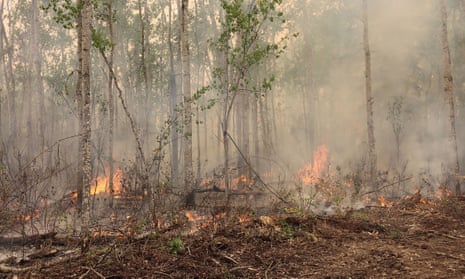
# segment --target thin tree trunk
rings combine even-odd
[[[194,0],[194,9],[195,13],[194,17],[196,20],[194,26],[195,26],[194,35],[195,44],[197,51],[197,55],[199,66],[197,67],[196,78],[197,86],[197,90],[204,85],[204,81],[202,73],[202,68],[200,65],[205,65],[204,56],[200,50],[199,31],[199,20],[198,20],[200,16],[198,12],[198,3]],[[197,155],[196,176],[196,180],[200,179],[201,175],[201,147],[200,124],[200,111],[199,105],[197,102],[196,109],[196,125]],[[208,150],[204,150],[205,156],[207,151]],[[201,79],[202,76],[202,81]]]
[[[82,17],[82,34],[82,57],[81,61],[82,65],[82,95],[83,99],[82,128],[83,133],[82,138],[82,150],[81,150],[83,178],[82,183],[83,187],[83,197],[81,217],[82,228],[81,237],[81,251],[84,253],[89,250],[90,236],[90,192],[91,174],[92,176],[90,151],[91,141],[91,112],[90,73],[91,58],[90,54],[91,48],[91,28],[92,6],[92,0],[83,0]]]
[[[241,139],[242,148],[241,152],[246,157],[241,159],[243,165],[243,169],[242,174],[246,175],[246,177],[250,177],[250,168],[245,161],[250,162],[250,114],[251,116],[250,109],[250,98],[249,94],[243,94],[243,104],[242,123],[243,121],[241,134],[242,140]]]
[[[229,169],[229,139],[228,135],[229,129],[229,120],[230,110],[229,103],[232,102],[231,99],[229,87],[229,71],[228,54],[227,50],[224,55],[224,73],[225,77],[223,83],[225,88],[223,88],[225,96],[223,112],[222,133],[223,140],[224,162],[224,180],[226,201],[225,205],[229,205],[230,186]]]
[[[76,85],[76,90],[75,95],[77,106],[78,112],[79,134],[78,154],[79,154],[77,161],[77,186],[78,198],[77,202],[80,209],[82,212],[83,190],[83,163],[82,159],[83,141],[83,136],[84,131],[82,130],[83,126],[83,105],[82,82],[82,75],[83,71],[82,66],[82,16],[80,12],[77,16],[77,44],[78,66],[78,75]]]
[[[448,40],[447,13],[446,0],[441,0],[440,4],[441,6],[441,37],[443,53],[443,82],[445,98],[448,107],[449,137],[450,154],[451,164],[453,164],[452,171],[452,181],[455,185],[456,196],[461,195],[461,189],[459,181],[456,177],[459,173],[460,169],[458,157],[458,153],[455,118],[455,102],[453,78],[449,44]]]
[[[16,102],[15,98],[16,92],[16,86],[14,77],[13,62],[14,55],[13,54],[13,48],[8,39],[5,28],[2,15],[0,19],[0,30],[2,38],[3,44],[2,49],[6,51],[6,55],[3,55],[2,58],[4,66],[4,73],[7,90],[8,103],[9,121],[10,138],[9,139],[10,142],[16,142],[17,136],[17,127]],[[2,0],[1,5],[2,14],[3,16],[4,5],[4,1]]]
[[[32,0],[32,20],[31,18],[32,23],[31,27],[32,37],[32,45],[31,52],[33,64],[32,71],[32,87],[36,92],[35,96],[37,96],[39,103],[39,111],[37,120],[39,125],[38,137],[39,139],[39,146],[40,150],[45,150],[45,123],[46,115],[44,98],[44,92],[41,74],[41,63],[40,46],[39,35],[40,30],[39,28],[40,24],[38,14],[39,14],[38,1],[36,0]],[[43,159],[41,163],[44,163]]]
[[[252,105],[252,114],[253,118],[252,125],[252,139],[254,143],[254,154],[253,152],[255,159],[255,169],[259,171],[261,170],[260,163],[260,146],[259,127],[258,125],[259,121],[258,104],[259,98],[261,98],[260,94],[257,95],[259,96],[254,96],[252,100],[253,100]],[[257,88],[261,88],[258,85]]]
[[[170,112],[170,117],[173,123],[172,122],[173,127],[171,133],[171,175],[172,185],[174,189],[178,188],[179,181],[179,160],[178,156],[179,152],[178,131],[176,122],[177,116],[176,108],[177,98],[177,92],[176,79],[174,65],[174,54],[172,38],[172,4],[169,0],[168,21],[168,44],[170,59],[169,64],[170,62],[169,92],[170,96],[169,100]]]
[[[182,0],[181,9],[181,41],[182,63],[182,84],[184,103],[183,111],[184,110],[183,140],[184,156],[184,181],[186,190],[190,191],[192,189],[194,182],[193,174],[192,151],[192,108],[190,79],[190,60],[188,36],[189,15],[188,12],[188,0]]]
[[[109,167],[109,183],[110,197],[109,204],[110,208],[113,208],[114,184],[113,178],[114,174],[114,160],[113,155],[114,148],[113,144],[114,140],[114,112],[115,108],[113,92],[113,77],[109,69],[108,74],[108,92],[109,114],[109,141],[108,145]],[[112,0],[108,0],[108,24],[110,40],[111,45],[110,49],[109,60],[109,67],[113,69],[114,49],[113,43],[114,41],[113,23]]]
[[[368,156],[369,178],[369,182],[372,187],[376,187],[375,183],[377,168],[377,161],[375,145],[374,127],[373,112],[373,106],[374,102],[372,94],[371,79],[371,56],[369,42],[368,25],[367,4],[367,0],[362,0],[363,26],[363,41],[365,57],[365,84],[366,102],[367,122],[368,144]]]
[[[32,126],[33,126],[32,122],[33,122],[32,118],[33,110],[33,100],[34,98],[32,93],[32,87],[31,83],[32,77],[31,78],[32,73],[29,67],[25,66],[27,69],[25,74],[22,79],[23,79],[23,89],[22,104],[26,104],[27,110],[26,124],[27,132],[27,152],[26,157],[28,161],[32,156],[35,151],[34,146],[34,138],[35,140],[34,132]],[[27,65],[29,61],[24,61],[24,64]],[[30,53],[25,57],[29,57]]]

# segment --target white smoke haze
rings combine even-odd
[[[249,116],[249,130],[250,162],[267,182],[292,181],[307,163],[314,164],[314,152],[321,146],[328,147],[327,165],[321,175],[330,172],[341,180],[365,170],[367,153],[367,126],[364,79],[363,26],[361,19],[361,1],[343,0],[294,0],[284,4],[284,11],[290,23],[289,28],[276,35],[299,33],[297,38],[290,36],[285,53],[277,60],[268,61],[258,69],[259,79],[277,75],[271,91],[262,93],[260,101],[250,98],[249,103],[257,102],[267,121]],[[380,173],[388,172],[390,182],[396,174],[414,178],[406,182],[408,190],[421,188],[421,175],[427,173],[440,180],[448,162],[448,117],[443,95],[439,3],[434,0],[368,0],[368,24],[371,55],[376,151]],[[1,163],[7,166],[16,165],[19,152],[29,160],[44,151],[39,146],[39,121],[45,122],[45,156],[43,168],[64,168],[63,175],[51,183],[61,193],[76,189],[76,173],[78,153],[78,113],[74,94],[76,79],[75,30],[67,31],[52,21],[50,15],[41,13],[41,36],[42,80],[44,84],[45,115],[40,116],[39,95],[29,94],[35,90],[27,86],[24,70],[30,66],[24,49],[29,37],[27,16],[20,16],[22,11],[11,9],[8,15],[22,23],[13,32],[9,24],[7,32],[15,46],[15,66],[18,134],[24,135],[11,143],[9,95],[5,75],[8,71],[5,63],[1,63],[2,137],[7,154]],[[146,157],[158,162],[151,164],[150,183],[168,185],[173,181],[170,170],[172,138],[162,135],[169,117],[170,79],[170,53],[168,47],[168,1],[148,1],[151,11],[148,39],[149,97],[145,92],[141,63],[140,31],[135,0],[116,5],[115,39],[115,71],[130,113],[134,117]],[[199,124],[194,123],[192,135],[195,173],[200,161],[200,179],[221,175],[223,163],[223,137],[220,124],[223,106],[221,93],[216,89],[207,92],[197,103],[206,105],[209,99],[216,99],[216,105],[204,111],[194,112],[194,118]],[[197,1],[198,9],[191,8],[191,78],[193,90],[212,84],[212,69],[219,63],[210,43],[218,33],[220,8],[216,1]],[[93,160],[94,176],[102,173],[108,165],[108,116],[107,67],[95,50],[92,57]],[[463,113],[465,102],[464,50],[463,7],[450,0],[450,39],[457,99],[456,108],[460,164],[465,163],[462,144],[465,136]],[[132,170],[141,168],[135,145],[135,138],[114,88],[116,109],[115,118],[114,160],[118,165]],[[178,104],[182,103],[178,46],[179,41],[178,26],[173,25],[172,35],[174,66]],[[397,118],[402,128],[400,136],[400,158],[396,157],[396,142],[389,113],[390,107],[397,99],[402,105]],[[238,121],[232,113],[230,133],[236,141],[240,138],[236,130]],[[239,156],[231,145],[231,162],[235,169]],[[173,1],[173,24],[177,24],[177,8]],[[357,202],[347,199],[340,203],[348,206]],[[264,135],[263,126],[269,123],[269,134]],[[182,160],[182,148],[179,152],[180,169]],[[259,130],[255,139],[254,122]],[[272,142],[272,147],[265,145],[268,140]],[[178,128],[171,126],[171,134]],[[181,142],[182,132],[176,138]]]

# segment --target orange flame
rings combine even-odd
[[[185,216],[186,216],[189,222],[195,222],[202,221],[206,219],[206,216],[199,215],[199,213],[195,211],[187,210],[185,212]]]
[[[441,187],[441,185],[436,191],[436,197],[441,200],[442,199],[450,196],[452,192],[451,191],[451,190],[445,187]]]
[[[35,209],[33,213],[32,214],[24,215],[22,218],[23,221],[26,222],[34,218],[36,218],[40,216],[41,215],[41,211],[39,209]]]
[[[247,175],[242,174],[242,175],[233,179],[232,178],[231,184],[232,188],[237,188],[240,184],[245,185],[247,183],[249,185],[253,184],[253,181],[249,180],[246,176]]]
[[[109,174],[102,176],[98,176],[92,180],[91,191],[90,190],[91,195],[108,194],[112,194],[110,193],[109,184]],[[117,168],[114,173],[113,176],[113,194],[120,194],[122,190],[121,182],[122,176],[122,170],[119,168]],[[109,173],[108,169],[105,173]]]
[[[314,151],[313,158],[314,156],[313,163],[308,163],[302,168],[298,170],[298,179],[306,185],[311,185],[318,181],[318,180],[324,171],[327,166],[328,158],[327,159],[328,153],[328,149],[326,145],[321,145]]]
[[[382,207],[392,207],[393,203],[394,202],[387,201],[384,196],[385,195],[380,195],[382,196],[378,197],[378,201]]]

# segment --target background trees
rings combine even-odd
[[[457,128],[464,124],[460,114],[465,103],[463,66],[464,56],[463,1],[377,1],[366,6],[365,1],[307,0],[221,1],[158,1],[144,0],[92,2],[93,14],[82,24],[79,12],[89,2],[49,1],[49,9],[40,9],[38,1],[1,1],[0,42],[0,95],[1,163],[9,184],[33,190],[36,201],[45,197],[56,200],[84,185],[84,201],[98,174],[113,177],[118,168],[124,169],[124,191],[134,196],[142,196],[151,206],[140,211],[155,214],[155,207],[169,208],[179,206],[190,190],[211,187],[201,180],[214,177],[216,188],[230,190],[248,186],[248,181],[263,179],[287,187],[283,182],[291,178],[309,161],[314,165],[320,150],[328,150],[328,157],[322,172],[330,173],[338,169],[342,178],[360,174],[364,186],[381,173],[393,174],[401,161],[406,174],[416,176],[426,172],[440,180],[450,159],[443,147],[448,135],[454,134],[447,124],[455,106]],[[457,129],[454,166],[464,159],[460,144],[465,132]],[[454,75],[455,95],[449,94],[445,108],[441,93]],[[408,116],[408,121],[396,117],[396,100],[402,100],[402,113]],[[444,46],[447,42],[450,50],[450,63],[443,63]],[[114,181],[110,179],[109,192],[115,192]],[[446,31],[450,33],[441,40],[434,39]],[[364,32],[369,17],[370,33]],[[441,16],[440,11],[448,11],[449,17]],[[446,171],[458,175],[459,169]]]

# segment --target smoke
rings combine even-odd
[[[385,171],[401,171],[406,165],[406,174],[417,175],[423,172],[440,175],[448,161],[448,122],[442,90],[442,53],[440,38],[440,16],[437,1],[425,1],[377,0],[368,2],[369,37],[371,56],[376,148],[379,169]],[[311,152],[307,152],[305,148],[326,144],[329,148],[332,165],[340,167],[348,173],[365,158],[367,147],[366,116],[364,78],[364,61],[362,40],[361,1],[342,1],[343,5],[337,9],[329,7],[317,17],[308,18],[303,15],[293,18],[294,23],[301,35],[291,47],[284,68],[293,65],[297,68],[291,73],[305,73],[310,70],[313,76],[313,85],[302,82],[309,76],[303,76],[298,82],[306,84],[302,87],[289,86],[289,75],[284,77],[278,102],[282,103],[282,109],[279,113],[284,116],[280,122],[280,142],[283,156],[295,166],[304,160],[311,161]],[[322,11],[321,7],[333,1],[311,1],[306,8]],[[400,126],[399,139],[400,157],[396,155],[397,145],[393,128],[394,120]],[[401,108],[394,117],[389,115],[391,107],[395,100],[400,100]],[[310,139],[304,131],[308,125],[314,130]],[[303,102],[308,102],[307,115],[303,114]]]

